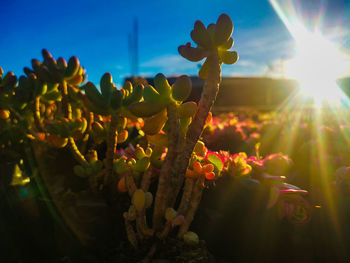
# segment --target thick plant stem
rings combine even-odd
[[[168,235],[170,232],[172,228],[172,226],[171,222],[167,221],[169,222],[166,222],[166,223],[163,230],[158,236],[159,239],[165,239]]]
[[[186,212],[185,220],[181,226],[180,227],[178,234],[178,238],[182,238],[184,234],[188,231],[188,229],[194,218],[197,209],[201,199],[204,187],[204,177],[202,176],[197,179],[197,180],[194,186],[192,196],[187,213]]]
[[[170,182],[170,186],[168,194],[170,198],[168,201],[168,206],[172,207],[180,190],[184,180],[186,171],[190,157],[197,142],[201,134],[209,113],[215,101],[218,92],[221,79],[221,64],[217,53],[214,53],[207,57],[210,67],[209,68],[208,77],[206,80],[198,107],[198,111],[190,125],[187,132],[185,141],[181,146],[180,152],[177,156],[175,163],[173,167]]]
[[[146,223],[145,211],[142,211],[137,215],[136,222],[138,228],[143,236],[148,237],[148,238],[153,236],[154,232],[154,230],[149,228],[147,222]]]
[[[130,221],[126,218],[124,218],[125,225],[127,237],[131,245],[136,249],[138,249],[138,241],[136,235],[136,234],[132,225]]]
[[[117,112],[113,112],[111,116],[111,120],[108,135],[107,142],[106,163],[106,175],[104,181],[105,184],[108,184],[113,177],[113,167],[114,155],[116,150],[117,142],[117,129],[119,113]]]
[[[39,132],[43,132],[44,130],[44,129],[40,121],[40,98],[38,97],[36,97],[34,101],[34,105],[33,112],[35,126]]]
[[[137,188],[137,186],[136,185],[131,171],[127,171],[125,174],[125,179],[126,187],[128,191],[129,196],[132,198],[133,195]]]
[[[151,183],[152,175],[153,172],[151,167],[147,169],[144,173],[142,177],[141,184],[140,183],[140,188],[145,192],[147,192]]]
[[[72,109],[70,104],[68,100],[68,91],[67,84],[64,80],[60,83],[60,87],[62,96],[62,104],[64,116],[70,120],[72,119]],[[85,163],[87,162],[85,158],[81,153],[78,148],[73,137],[69,136],[71,137],[68,137],[68,142],[69,148],[75,159],[81,164]]]
[[[192,195],[195,179],[193,178],[186,178],[183,192],[182,197],[178,210],[178,214],[185,215],[189,205]]]
[[[167,107],[167,111],[169,127],[168,138],[168,151],[160,172],[155,200],[153,218],[153,229],[156,231],[160,230],[161,224],[165,210],[166,203],[166,194],[168,190],[171,169],[174,164],[175,159],[177,154],[177,146],[178,136],[180,129],[176,105],[175,103],[170,103]]]

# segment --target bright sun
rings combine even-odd
[[[337,47],[318,32],[313,33],[308,31],[300,25],[299,28],[294,28],[294,35],[296,43],[296,56],[286,62],[285,68],[287,76],[299,80],[301,92],[314,98],[315,103],[322,103],[323,101],[336,102],[342,98],[342,92],[338,87],[336,83],[336,79],[346,74],[348,62],[346,58]]]
[[[296,44],[296,52],[294,58],[285,62],[285,73],[287,77],[296,79],[300,85],[300,90],[302,94],[312,98],[316,104],[321,104],[324,102],[340,102],[346,98],[344,94],[336,84],[337,79],[345,75],[350,68],[350,61],[335,43],[333,43],[317,30],[321,28],[320,22],[322,21],[323,7],[320,10],[318,17],[315,21],[312,20],[308,21],[315,25],[315,32],[310,32],[301,21],[307,21],[307,18],[301,16],[299,1],[295,0],[268,0],[293,37]]]

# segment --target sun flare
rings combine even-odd
[[[296,52],[295,57],[287,61],[285,67],[286,75],[299,81],[301,91],[304,95],[311,96],[317,104],[325,101],[334,103],[342,99],[342,92],[336,84],[336,80],[340,77],[346,74],[348,63],[347,59],[336,45],[327,39],[318,32],[309,32],[302,28],[294,33],[296,45]]]
[[[298,12],[298,1],[288,0],[283,2],[276,0],[269,0],[272,6],[289,31],[295,41],[295,56],[285,62],[284,68],[286,77],[295,79],[299,82],[300,94],[312,99],[316,105],[321,105],[323,102],[332,103],[334,106],[347,98],[337,84],[337,80],[347,74],[350,68],[350,60],[345,53],[341,52],[340,45],[334,43],[321,33],[322,11],[316,21],[307,21],[314,25],[314,31],[309,31],[303,22],[306,19],[300,16],[300,9]]]

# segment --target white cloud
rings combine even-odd
[[[115,69],[121,70],[125,68],[121,65],[115,65]]]
[[[165,54],[167,55],[163,55],[152,58],[151,59],[140,64],[141,67],[165,67],[169,66],[169,64],[177,63],[181,63],[183,59],[180,55],[179,55]]]
[[[281,29],[281,26],[273,25],[265,28],[257,27],[252,29],[248,29],[240,32],[240,38],[236,41],[236,45],[239,55],[242,57],[248,56],[249,57],[265,58],[272,57],[273,60],[277,57],[290,57],[294,51],[294,41],[293,39],[286,30]]]
[[[197,69],[196,64],[187,60],[179,55],[170,54],[166,54],[164,55],[158,56],[150,59],[150,60],[145,61],[140,64],[140,70],[148,74],[149,73],[154,74],[160,71],[165,74],[167,75],[172,74],[178,74],[191,72]]]
[[[236,64],[235,65],[235,66],[248,67],[253,67],[257,65],[256,62],[249,60],[238,60]]]

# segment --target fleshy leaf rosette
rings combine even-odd
[[[278,206],[279,215],[281,219],[286,218],[290,222],[296,225],[302,225],[310,221],[311,217],[311,207],[307,200],[306,200],[301,196],[308,194],[308,192],[297,187],[286,183],[279,183],[271,188],[270,193],[270,197],[267,208],[269,209],[276,205]]]
[[[178,50],[181,55],[185,58],[191,61],[196,62],[200,61],[206,57],[210,56],[211,52],[217,52],[221,63],[230,64],[234,64],[238,59],[238,55],[236,51],[229,51],[232,47],[234,43],[233,38],[231,37],[233,30],[233,25],[232,21],[228,15],[222,13],[215,24],[209,24],[206,28],[201,21],[197,20],[194,25],[194,28],[191,32],[191,37],[193,41],[197,44],[197,47],[192,47],[190,41],[185,45],[179,46]],[[208,74],[209,68],[209,63],[207,59],[202,66],[199,72],[199,77],[205,79],[206,79]]]

